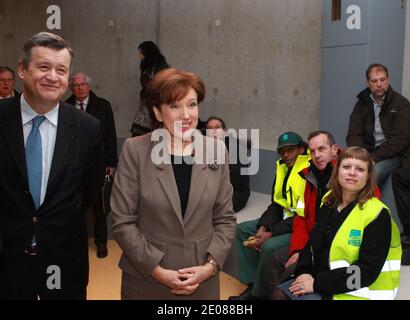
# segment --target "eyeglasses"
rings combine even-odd
[[[88,86],[88,83],[80,83],[76,84],[72,84],[71,86],[74,88],[78,88],[86,86]]]
[[[217,126],[209,127],[205,128],[209,130],[214,129],[212,130],[218,129],[222,129],[222,126],[221,126],[215,125]]]

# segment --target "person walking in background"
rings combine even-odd
[[[169,67],[168,63],[158,47],[153,41],[144,41],[138,47],[139,57],[141,61],[140,64],[140,79],[141,89],[139,94],[140,96],[140,104],[135,116],[131,129],[132,137],[145,134],[154,130],[153,121],[147,108],[146,97],[146,88],[149,81],[153,78],[155,74],[161,70]]]

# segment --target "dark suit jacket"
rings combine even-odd
[[[52,163],[44,202],[37,211],[29,190],[26,165],[20,103],[20,97],[0,101],[0,232],[3,244],[3,256],[0,268],[0,298],[5,297],[9,298],[18,297],[22,287],[26,285],[21,279],[23,274],[38,278],[43,285],[49,276],[46,272],[48,266],[57,265],[61,271],[61,290],[57,293],[62,295],[86,288],[88,281],[88,245],[84,212],[93,201],[97,191],[101,186],[102,156],[102,150],[100,140],[100,124],[93,118],[60,101],[57,132]],[[37,258],[39,268],[35,270],[27,262],[28,257],[24,250],[31,246],[33,231],[36,237],[38,252]]]
[[[237,212],[244,208],[250,196],[250,184],[249,175],[241,174],[241,169],[249,166],[249,163],[242,163],[240,157],[241,148],[245,148],[247,154],[247,147],[246,143],[232,137],[227,136],[224,140],[226,146],[231,155],[232,152],[236,152],[236,162],[231,163],[229,164],[230,178],[231,183],[233,187],[233,195],[232,199],[233,203],[233,210]],[[236,144],[236,148],[228,146],[231,139]]]
[[[115,167],[118,161],[117,154],[117,139],[114,118],[112,108],[110,102],[104,99],[99,97],[92,91],[90,91],[89,98],[89,102],[87,107],[86,112],[93,116],[100,121],[101,125],[101,132],[102,142],[104,150],[104,162],[105,166]],[[74,106],[76,101],[74,95],[71,95],[66,102]]]

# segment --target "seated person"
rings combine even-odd
[[[294,216],[290,246],[286,246],[280,249],[272,255],[272,270],[270,280],[270,286],[275,287],[280,283],[288,279],[293,273],[300,254],[309,239],[309,235],[315,224],[316,220],[316,214],[321,203],[322,198],[328,191],[329,182],[333,169],[333,165],[335,165],[338,152],[338,147],[332,134],[326,131],[319,130],[309,134],[308,139],[308,144],[311,157],[310,165],[299,172],[299,175],[306,180],[306,184],[304,194],[304,210],[303,214],[298,214]]]
[[[286,132],[279,136],[278,143],[278,152],[281,158],[276,162],[276,174],[273,191],[272,203],[259,219],[244,222],[238,225],[236,239],[240,266],[239,271],[240,281],[248,285],[247,289],[238,296],[230,297],[230,300],[249,300],[266,298],[269,292],[268,278],[271,267],[271,255],[282,247],[289,246],[292,228],[293,216],[296,211],[303,212],[304,200],[305,180],[300,177],[299,172],[309,166],[310,155],[307,154],[306,144],[298,133]],[[255,240],[245,247],[243,242],[253,235]]]
[[[401,235],[401,239],[403,248],[402,265],[410,265],[410,168],[399,168],[394,171],[392,175],[392,183],[394,194],[395,202],[400,221],[403,227],[403,231]]]
[[[250,196],[249,175],[241,174],[241,168],[247,167],[249,164],[242,164],[239,156],[240,148],[247,148],[246,143],[240,144],[239,139],[227,135],[227,128],[224,121],[220,118],[216,117],[210,117],[206,122],[206,134],[207,136],[216,138],[224,141],[228,151],[230,150],[229,145],[230,141],[237,144],[236,152],[237,151],[236,161],[229,163],[230,176],[230,180],[233,187],[233,195],[232,199],[233,203],[233,210],[237,212],[244,208]]]
[[[283,291],[286,297],[292,299],[332,299],[336,300],[365,299],[394,299],[398,290],[400,277],[400,259],[402,253],[398,228],[392,219],[388,208],[374,196],[375,184],[373,159],[365,149],[358,147],[350,147],[340,153],[337,164],[330,181],[330,192],[324,196],[323,203],[318,213],[316,225],[311,233],[309,241],[300,255],[295,272],[295,278],[279,285],[279,289]]]
[[[346,141],[348,146],[357,146],[362,147],[371,153],[372,157],[376,164],[375,168],[376,184],[382,189],[389,175],[398,167],[410,168],[410,139],[409,135],[410,107],[410,103],[405,97],[394,91],[390,84],[389,73],[387,67],[378,63],[370,65],[366,71],[367,88],[358,94],[358,98],[350,117],[349,126]]]

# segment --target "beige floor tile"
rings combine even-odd
[[[90,300],[120,300],[121,269],[118,266],[118,262],[121,254],[121,250],[115,241],[111,240],[108,241],[108,255],[106,258],[100,259],[96,257],[96,248],[92,239],[89,242],[90,272],[89,283],[87,291],[87,298]],[[232,295],[236,295],[242,291],[246,287],[237,280],[222,272],[221,273],[221,299],[225,300]]]

